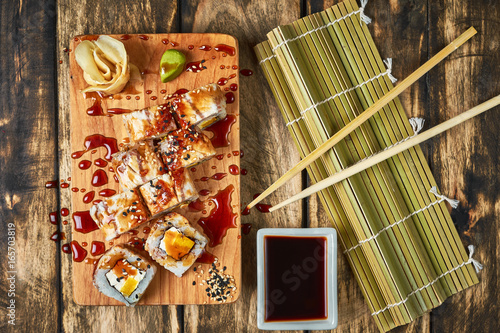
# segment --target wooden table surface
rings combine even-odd
[[[257,63],[252,47],[264,39],[271,29],[333,5],[339,1],[304,0],[284,1],[209,1],[115,0],[107,2],[94,0],[25,1],[1,1],[0,8],[0,160],[1,282],[0,331],[41,332],[157,332],[256,332],[256,231],[263,227],[317,227],[330,225],[315,196],[303,202],[293,204],[274,214],[264,214],[254,211],[241,221],[252,224],[251,233],[242,237],[243,259],[243,285],[240,299],[235,304],[207,306],[88,307],[75,305],[72,297],[71,256],[61,251],[61,244],[48,239],[57,228],[49,222],[49,212],[69,206],[71,192],[63,189],[49,190],[44,188],[45,181],[70,177],[68,63],[65,49],[74,35],[85,34],[184,32],[217,32],[231,34],[240,41],[240,67],[254,70],[254,76],[241,77],[241,139],[244,156],[240,164],[249,171],[241,180],[242,201],[247,202],[297,162],[299,157]],[[382,57],[393,57],[393,74],[401,80],[471,25],[478,29],[478,34],[400,96],[408,116],[424,116],[427,127],[436,125],[500,93],[500,2],[492,0],[437,1],[369,1],[366,12],[374,21],[369,26]],[[499,139],[500,109],[496,108],[427,142],[422,146],[441,191],[460,200],[460,207],[451,213],[464,244],[476,244],[475,258],[485,265],[479,284],[448,299],[443,305],[406,326],[393,331],[436,332],[496,332],[500,324],[500,278],[500,226]],[[377,329],[344,257],[338,258],[339,304],[339,332],[370,331]],[[275,203],[307,186],[307,175],[302,173],[273,195],[269,201]],[[8,226],[15,226],[15,261],[10,267]],[[11,299],[15,299],[15,326],[9,325],[7,314]],[[72,224],[59,226],[69,236]],[[8,294],[15,288],[15,298]]]

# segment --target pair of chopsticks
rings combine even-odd
[[[250,209],[298,173],[300,172],[353,131],[400,94],[404,90],[424,75],[437,64],[477,33],[475,29],[472,27],[465,32],[453,41],[385,95],[307,156],[300,162],[281,177],[247,206]],[[288,204],[317,192],[366,169],[405,150],[410,148],[495,106],[500,103],[500,95],[423,133],[405,142],[380,153],[376,154],[360,163],[339,172],[317,183],[294,196],[271,208],[270,211],[276,210]]]

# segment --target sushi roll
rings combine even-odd
[[[189,221],[183,216],[177,213],[169,213],[163,218],[158,220],[153,224],[149,235],[145,244],[145,248],[149,253],[152,259],[177,276],[180,277],[189,269],[203,252],[208,240],[203,235],[190,225]]]
[[[154,106],[122,115],[127,132],[132,142],[137,142],[148,139],[156,139],[164,136],[171,131],[177,129],[177,126],[173,117],[170,111],[170,104],[162,104],[160,105]]]
[[[156,266],[149,260],[145,257],[138,254],[128,247],[124,245],[115,245],[102,256],[97,263],[93,278],[93,284],[100,292],[107,296],[122,302],[127,306],[135,306],[139,301],[156,273]]]
[[[121,185],[123,189],[133,189],[167,172],[161,160],[155,151],[152,140],[146,140],[148,141],[141,142],[134,147],[128,150],[116,153],[113,155],[112,164]]]
[[[172,107],[175,113],[180,126],[186,129],[195,126],[202,130],[226,116],[226,98],[222,90],[214,83],[212,83],[184,94],[180,97],[173,100]]]
[[[166,213],[170,211],[179,205],[185,202],[195,200],[198,196],[193,182],[187,170],[183,169],[178,170],[165,174],[154,179],[143,185],[139,188],[143,198],[153,217]]]
[[[194,129],[179,129],[168,134],[158,145],[160,155],[168,170],[171,171],[181,168],[186,168],[195,165],[211,158],[215,155],[216,151],[208,137]]]
[[[103,232],[107,241],[111,240],[126,232],[135,228],[147,221],[149,217],[149,213],[148,209],[141,198],[137,189],[132,190],[128,190],[105,199],[91,207],[90,214],[98,226]]]

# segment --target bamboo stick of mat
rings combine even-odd
[[[500,104],[500,95],[497,96],[477,106],[430,129],[400,144],[396,145],[369,158],[329,177],[311,186],[303,191],[276,205],[271,208],[270,212],[274,211],[284,206],[301,199],[309,196],[319,191],[337,183],[345,179],[377,164],[410,148],[419,144],[457,125],[482,113]]]
[[[367,109],[339,131],[291,169],[282,176],[261,194],[246,206],[250,209],[286,182],[297,174],[330,149],[337,143],[357,128],[396,97],[403,91],[415,82],[441,61],[478,32],[471,26],[470,28],[444,48],[420,67],[414,72]]]

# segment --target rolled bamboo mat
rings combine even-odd
[[[447,205],[456,203],[435,191],[436,183],[420,148],[416,146],[320,192],[319,198],[337,232],[352,269],[379,329],[385,331],[410,322],[441,303],[448,297],[478,282],[473,259],[467,254],[450,217]],[[322,12],[310,15],[288,25],[278,27],[268,34],[268,40],[255,47],[256,54],[289,130],[302,158],[307,155],[393,88],[394,79],[390,73],[391,61],[383,61],[366,26],[367,19],[354,0],[348,0]],[[397,97],[366,122],[307,168],[313,184],[381,150],[414,135],[413,129]]]

